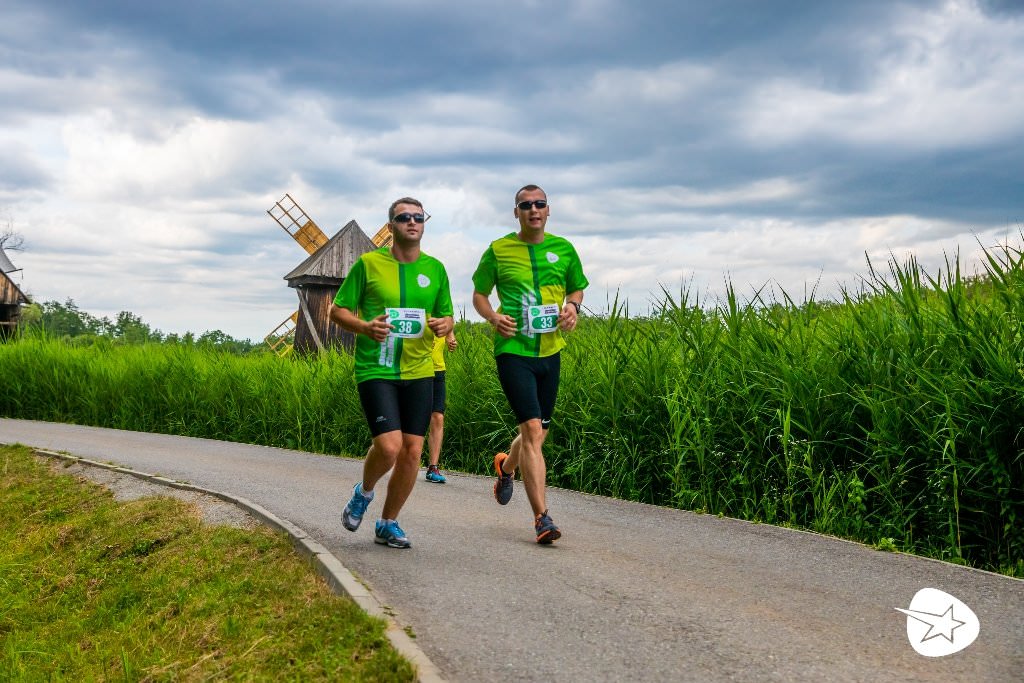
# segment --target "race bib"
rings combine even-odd
[[[557,330],[557,322],[560,311],[558,304],[549,304],[547,305],[532,305],[527,308],[527,328],[529,333],[548,333]]]
[[[394,329],[390,332],[390,336],[405,338],[419,338],[423,336],[426,323],[426,317],[425,310],[420,308],[386,308],[387,322],[392,325]]]

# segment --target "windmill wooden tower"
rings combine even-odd
[[[30,303],[28,299],[8,274],[18,271],[7,257],[4,251],[0,247],[0,340],[6,339],[14,333],[20,319],[21,307]]]
[[[355,221],[350,221],[330,240],[288,193],[266,212],[305,249],[310,256],[285,277],[290,287],[296,289],[300,307],[265,337],[265,342],[279,355],[286,355],[296,350],[301,353],[316,352],[332,346],[352,349],[353,337],[329,320],[329,309],[338,288],[354,262],[362,253],[392,243],[389,227],[386,223],[372,239],[368,238]]]

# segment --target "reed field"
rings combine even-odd
[[[665,292],[651,313],[637,317],[613,300],[606,315],[583,317],[562,355],[562,382],[554,421],[545,451],[551,485],[650,503],[806,529],[1024,577],[1024,259],[1020,250],[1006,247],[985,252],[984,273],[966,279],[955,256],[937,275],[923,272],[914,260],[867,267],[862,287],[835,302],[770,300],[755,294],[746,302],[730,287],[723,301],[711,306],[687,292]],[[260,354],[236,355],[182,345],[116,346],[103,340],[83,345],[30,335],[0,346],[0,415],[247,442],[332,454],[362,455],[370,443],[352,377],[352,358],[337,352],[306,359]],[[516,427],[495,375],[490,327],[462,321],[456,327],[460,348],[448,356],[448,404],[442,468],[489,474],[494,451],[506,449]]]

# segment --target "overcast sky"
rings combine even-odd
[[[488,242],[517,228],[512,209],[514,190],[531,181],[547,189],[552,209],[547,229],[575,242],[591,284],[585,303],[597,311],[618,291],[643,313],[661,290],[686,286],[709,302],[720,296],[728,278],[744,296],[766,285],[801,301],[817,282],[817,298],[832,296],[866,273],[865,252],[879,262],[912,254],[931,272],[953,253],[973,264],[979,245],[1020,244],[1024,213],[1024,1],[770,0],[545,1],[483,0],[464,2],[300,0],[113,1],[4,0],[0,15],[0,216],[25,238],[25,251],[11,253],[17,283],[37,301],[74,299],[81,309],[102,317],[129,310],[165,333],[219,329],[235,337],[260,339],[297,308],[296,295],[282,279],[306,254],[265,212],[288,191],[330,236],[354,218],[369,236],[385,223],[388,203],[404,194],[420,198],[430,215],[422,247],[448,266],[454,302],[473,320],[470,275]]]

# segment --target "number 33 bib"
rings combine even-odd
[[[527,324],[528,332],[533,333],[548,333],[557,330],[557,321],[560,311],[558,304],[549,304],[537,306],[529,306],[527,310]]]

